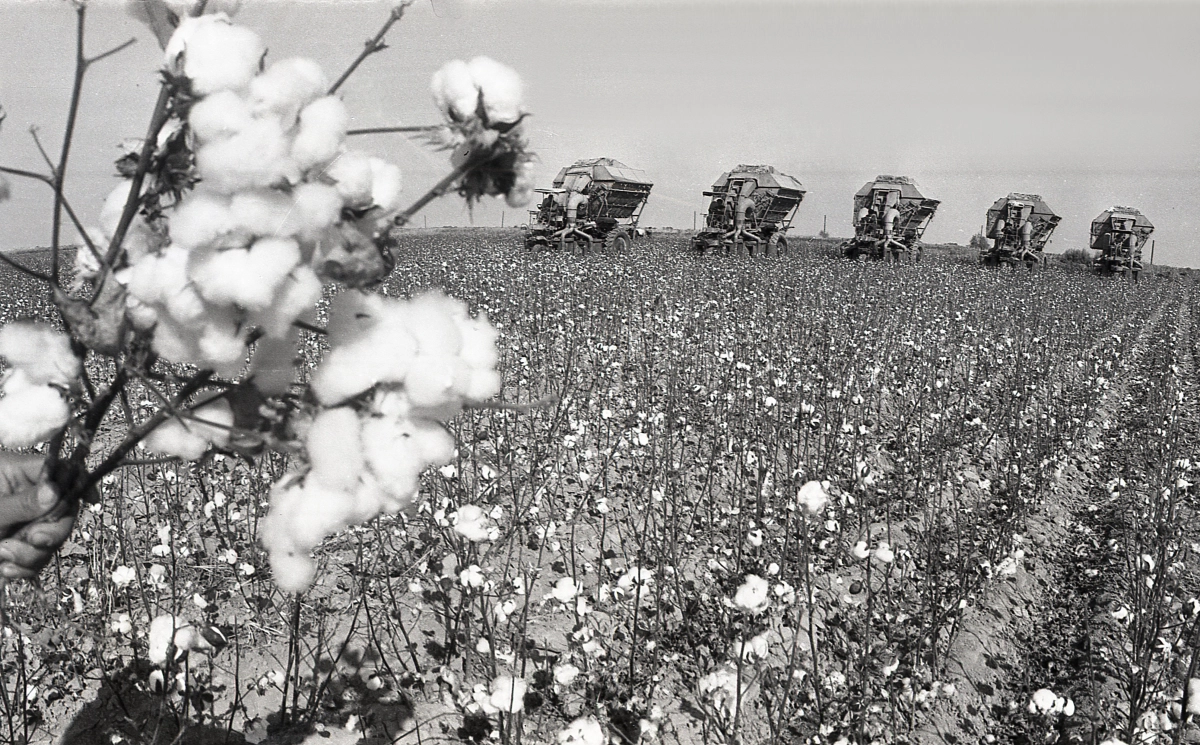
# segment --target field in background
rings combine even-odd
[[[501,326],[505,408],[473,409],[456,422],[457,463],[427,474],[417,510],[336,536],[321,549],[320,583],[298,601],[275,590],[256,534],[270,484],[288,469],[282,458],[252,466],[222,455],[196,465],[141,465],[109,481],[37,592],[25,586],[9,596],[19,629],[0,638],[0,742],[38,741],[69,727],[72,742],[297,742],[317,726],[334,742],[551,741],[576,716],[595,715],[615,742],[998,742],[1192,741],[1197,729],[1184,721],[1200,632],[1195,333],[1199,298],[1182,272],[1134,285],[1056,266],[1038,273],[980,270],[963,249],[931,247],[920,264],[895,266],[839,261],[832,241],[802,240],[790,256],[778,260],[698,259],[687,253],[685,233],[661,233],[621,256],[527,254],[516,230],[431,230],[408,232],[387,291],[395,295],[440,286]],[[193,654],[157,678],[145,657],[147,622],[162,611],[220,626],[231,643],[211,658]],[[2,319],[50,313],[28,281],[4,269]],[[527,682],[522,714],[489,714],[489,685],[506,676]],[[483,506],[491,539],[470,543],[452,529],[455,511],[463,505]],[[801,486],[823,480],[830,504],[814,515],[798,500]],[[122,566],[137,579],[113,581]]]

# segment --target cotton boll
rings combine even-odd
[[[326,169],[324,175],[335,181],[337,190],[347,206],[356,209],[364,209],[374,204],[374,171],[372,165],[373,158],[357,151],[348,151],[340,153]]]
[[[318,545],[328,536],[348,527],[354,511],[354,494],[328,488],[318,480],[306,479],[295,510],[288,515],[287,527],[297,547],[312,548]]]
[[[275,581],[282,591],[294,593],[302,593],[311,587],[315,577],[316,567],[315,562],[306,554],[271,551],[269,555],[269,560]]]
[[[313,167],[322,166],[336,157],[346,136],[349,122],[349,115],[343,101],[333,96],[325,96],[309,104],[302,109],[299,116],[299,128],[292,145],[291,154],[302,171],[306,171]]]
[[[159,314],[156,308],[141,301],[131,295],[126,296],[126,315],[134,329],[145,331],[150,330],[158,322]]]
[[[500,393],[502,386],[502,376],[493,369],[476,368],[472,372],[469,385],[463,392],[463,396],[467,401],[480,402],[488,400]]]
[[[194,419],[191,423],[192,429],[205,438],[211,443],[223,448],[229,444],[231,435],[230,429],[234,424],[234,416],[232,408],[227,399],[220,398],[196,409],[193,413]]]
[[[493,368],[499,362],[499,353],[497,347],[498,332],[489,322],[486,314],[481,313],[474,319],[464,316],[456,319],[462,340],[460,356],[471,367],[481,369]]]
[[[329,406],[337,404],[368,389],[378,383],[397,383],[404,380],[416,352],[415,342],[405,329],[388,325],[382,333],[374,333],[352,344],[336,347],[327,354],[315,371],[311,383],[312,390],[322,404]]]
[[[413,405],[419,408],[437,409],[449,403],[453,404],[451,417],[460,407],[460,399],[455,391],[468,388],[471,378],[471,370],[456,357],[445,355],[429,355],[421,354],[415,358],[404,380],[405,389]]]
[[[250,372],[255,386],[264,394],[270,396],[282,395],[288,392],[295,381],[297,372],[296,364],[298,340],[298,333],[287,337],[263,337],[256,342],[252,358]]]
[[[378,417],[365,420],[362,429],[363,452],[367,466],[385,491],[402,502],[408,502],[418,492],[420,473],[426,467],[418,449],[412,444],[412,430],[407,426],[408,420],[396,420]]]
[[[15,368],[19,369],[31,384],[51,384],[72,388],[81,374],[81,362],[72,351],[69,337],[48,324],[35,321],[17,321],[6,324],[0,331],[0,354]]]
[[[70,417],[70,407],[58,390],[48,385],[32,382],[22,369],[16,368],[8,372],[0,389],[4,393],[0,400],[0,445],[9,448],[26,448],[47,440],[65,425]]]
[[[200,295],[209,302],[221,305],[234,304],[251,311],[262,311],[270,306],[280,285],[300,260],[299,244],[289,238],[260,238],[249,248],[207,252],[192,263],[189,273]]]
[[[519,75],[512,69],[487,57],[480,56],[471,60],[468,67],[475,84],[481,92],[488,123],[493,124],[499,123],[510,124],[519,120],[522,114],[522,85]]]
[[[122,215],[132,187],[132,180],[124,179],[110,191],[106,198],[100,213],[100,226],[106,238],[110,239],[114,236]]]
[[[325,487],[338,491],[351,492],[355,489],[364,466],[360,433],[361,424],[356,412],[347,406],[323,410],[314,419],[305,438],[306,451],[312,469],[308,477],[310,481],[314,479]]]
[[[465,307],[458,301],[437,292],[431,292],[414,297],[404,308],[405,320],[410,331],[417,341],[419,350],[422,355],[445,356],[457,356],[462,348],[462,338],[456,316],[465,316]]]
[[[339,220],[343,206],[343,199],[335,187],[326,184],[314,183],[302,183],[293,190],[293,206],[282,229],[283,233],[296,236],[303,241],[316,241],[324,231]]]
[[[478,106],[480,93],[470,69],[466,63],[460,60],[451,60],[435,73],[431,81],[431,93],[438,108],[452,120],[462,122],[474,117]]]
[[[204,144],[196,151],[196,166],[205,188],[224,193],[233,193],[244,189],[270,187],[285,182],[299,182],[299,170],[289,154],[290,142],[279,121],[275,119],[255,119],[244,129],[229,138]]]
[[[454,439],[442,425],[436,422],[422,419],[412,419],[411,423],[412,441],[426,466],[442,466],[452,461],[454,457],[455,447]]]
[[[82,241],[74,256],[74,269],[76,277],[81,280],[97,278],[102,267],[100,258]],[[91,228],[87,230],[89,238],[96,247],[97,251],[102,252],[106,249],[107,242],[98,229]]]
[[[210,243],[235,228],[234,215],[231,211],[231,203],[228,197],[204,192],[191,192],[176,208],[170,218],[170,233],[173,245],[190,250]]]
[[[184,325],[197,325],[212,312],[211,306],[199,295],[194,286],[189,284],[168,299],[165,305],[165,310],[174,321]]]
[[[228,377],[236,377],[245,363],[247,355],[245,335],[237,325],[219,317],[210,317],[207,322],[201,329],[196,343],[200,355],[195,363],[199,366],[213,368],[218,374]]]
[[[223,90],[205,97],[193,104],[188,116],[188,122],[192,131],[202,143],[228,138],[242,131],[252,123],[253,119],[249,102],[244,97],[233,91]]]
[[[251,324],[260,328],[267,337],[279,338],[288,337],[294,332],[293,323],[297,320],[307,317],[311,318],[314,313],[316,303],[321,299],[322,285],[314,272],[308,266],[297,266],[283,281],[269,307],[262,311],[252,314],[249,320]]]
[[[154,618],[151,623],[148,635],[148,643],[147,656],[150,662],[155,665],[164,665],[167,661],[170,648],[173,644],[177,631],[187,627],[187,623],[183,618],[169,614],[163,614]]]
[[[258,71],[265,49],[257,34],[245,27],[233,25],[225,14],[183,18],[166,48],[165,63],[168,69],[175,69],[182,59],[182,73],[191,80],[193,92],[203,96],[220,90],[245,88]]]
[[[250,103],[255,113],[261,116],[268,114],[279,117],[286,126],[291,126],[304,106],[322,96],[329,87],[330,83],[319,65],[312,60],[301,58],[290,58],[275,62],[250,82]]]
[[[385,298],[379,294],[356,290],[347,290],[334,297],[329,304],[328,321],[326,326],[328,343],[333,347],[343,346],[362,338],[381,321],[385,314]]]
[[[147,304],[166,304],[170,298],[182,291],[189,281],[187,274],[189,255],[187,251],[177,246],[169,246],[160,256],[147,255],[120,274],[130,295]]]
[[[169,419],[151,432],[143,441],[146,448],[151,452],[193,461],[202,457],[209,447],[209,441],[195,432],[185,423],[177,419]]]
[[[370,158],[370,166],[372,175],[371,194],[371,202],[385,213],[389,213],[399,209],[402,189],[402,172],[398,166],[378,158]]]
[[[281,191],[273,189],[254,189],[238,192],[233,196],[230,207],[234,224],[241,230],[253,236],[264,236],[289,235],[285,231],[285,226],[295,206],[294,199]]]

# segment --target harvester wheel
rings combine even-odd
[[[778,257],[786,255],[788,244],[786,238],[779,233],[774,233],[768,241],[766,251],[767,257]]]
[[[609,233],[605,241],[605,248],[616,253],[623,253],[628,250],[631,242],[629,234],[624,229],[616,229]]]

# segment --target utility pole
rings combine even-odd
[[[428,227],[428,222],[427,215],[423,215],[424,221],[424,228],[427,229]]]
[[[1155,240],[1152,239],[1152,246],[1151,251],[1150,264],[1153,265],[1154,263],[1154,258]]]
[[[827,215],[823,215],[823,228],[822,232],[824,236],[828,236],[827,225]]]
[[[697,222],[697,213],[695,210],[693,213],[693,228],[694,232],[696,230]]]
[[[503,209],[502,212],[501,227],[503,228],[505,224],[505,212]]]

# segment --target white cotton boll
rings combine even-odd
[[[173,245],[190,250],[209,244],[235,228],[234,217],[228,197],[204,192],[190,192],[176,208],[170,218],[170,233]]]
[[[293,593],[300,593],[308,590],[311,586],[315,577],[316,565],[312,558],[306,554],[278,552],[270,552],[269,559],[276,585],[283,591]]]
[[[248,28],[232,24],[224,13],[182,19],[166,48],[165,63],[168,69],[175,69],[182,54],[182,73],[191,80],[193,92],[203,96],[220,90],[245,88],[258,72],[265,49],[257,34]]]
[[[339,154],[324,171],[324,175],[336,181],[335,187],[347,206],[356,209],[363,209],[371,206],[373,202],[373,190],[374,176],[372,168],[372,158],[363,153],[355,151],[347,151]]]
[[[78,279],[93,279],[98,276],[102,267],[100,258],[82,241],[74,256],[74,271]],[[106,250],[107,242],[98,229],[91,228],[86,232],[98,251],[102,253]]]
[[[322,294],[322,284],[311,267],[301,265],[295,268],[283,281],[269,307],[251,316],[250,323],[260,328],[267,337],[279,338],[288,337],[294,332],[293,323],[297,320],[307,317],[311,319],[315,311],[315,306]]]
[[[282,228],[284,234],[297,236],[303,241],[316,241],[322,232],[339,220],[344,203],[342,197],[335,187],[326,184],[314,183],[302,183],[293,190],[293,205]]]
[[[415,353],[415,343],[403,328],[397,328],[390,333],[374,334],[352,344],[336,347],[327,354],[317,368],[311,380],[311,387],[319,402],[327,406],[335,405],[382,382],[403,382]]]
[[[230,429],[234,423],[234,414],[228,400],[221,398],[196,409],[193,413],[195,420],[189,422],[192,428],[211,443],[223,448],[229,444],[231,435]]]
[[[148,637],[148,646],[147,655],[150,662],[155,665],[162,665],[167,662],[169,650],[174,642],[177,631],[188,626],[187,622],[183,618],[169,614],[163,614],[154,618],[151,622]]]
[[[107,239],[111,239],[115,234],[132,186],[132,180],[124,179],[110,191],[106,198],[100,214],[100,227]]]
[[[430,292],[415,297],[404,306],[404,317],[407,325],[417,342],[419,351],[422,355],[441,356],[457,356],[462,348],[462,336],[455,316],[465,315],[465,307],[458,301],[438,292]]]
[[[418,449],[413,445],[411,428],[406,425],[409,420],[396,420],[374,417],[363,422],[362,441],[366,464],[383,489],[402,503],[409,502],[418,491],[420,475],[425,466]]]
[[[194,363],[202,367],[210,367],[220,375],[227,377],[236,377],[245,363],[247,355],[246,345],[247,341],[243,332],[236,324],[219,317],[210,317],[205,325],[201,328],[196,344],[200,355]]]
[[[46,323],[34,321],[17,321],[6,324],[0,331],[0,353],[13,367],[22,371],[31,384],[53,384],[65,387],[72,387],[81,374],[81,362],[72,351],[69,337]]]
[[[123,280],[130,295],[147,304],[166,304],[170,298],[182,291],[189,281],[187,274],[189,254],[185,249],[171,245],[159,255],[147,255],[135,263],[122,273]]]
[[[322,166],[336,157],[346,136],[349,123],[349,115],[344,103],[335,96],[325,96],[309,104],[302,109],[299,116],[299,127],[292,145],[291,155],[303,172],[313,167]]]
[[[257,115],[269,114],[277,116],[288,126],[295,121],[301,109],[309,103],[324,95],[330,84],[321,67],[314,61],[302,58],[289,58],[275,62],[250,82],[250,103]]]
[[[209,441],[195,432],[185,423],[177,419],[169,419],[151,432],[143,442],[149,452],[180,458],[192,462],[202,457],[209,447]]]
[[[481,56],[471,60],[468,67],[475,84],[481,92],[488,123],[492,124],[501,123],[509,124],[517,122],[522,114],[522,84],[519,75],[511,68],[487,57]]]
[[[193,328],[179,324],[168,317],[160,314],[154,327],[154,332],[152,340],[152,349],[164,359],[170,362],[185,364],[193,364],[199,357],[197,345],[198,331]]]
[[[472,373],[469,385],[463,393],[463,397],[468,401],[479,402],[488,400],[498,395],[502,387],[502,376],[493,369],[476,368]]]
[[[457,319],[459,331],[462,338],[461,358],[474,369],[489,369],[495,367],[499,360],[497,341],[500,332],[490,323],[485,313],[480,313],[476,318],[462,317]]]
[[[329,488],[314,479],[306,479],[296,510],[289,515],[287,526],[293,539],[298,547],[312,548],[318,545],[327,537],[349,526],[355,507],[353,494]]]
[[[160,315],[155,307],[146,304],[131,295],[126,296],[126,316],[135,329],[143,331],[151,330],[157,322]]]
[[[0,388],[4,395],[0,399],[0,445],[9,448],[26,448],[47,440],[65,425],[70,417],[70,407],[57,389],[47,385],[32,382],[21,369],[9,370]]]
[[[371,202],[385,213],[389,213],[399,209],[403,182],[401,169],[396,165],[379,158],[373,158],[369,161],[372,175],[371,194]]]
[[[251,311],[262,311],[270,306],[280,285],[300,260],[299,244],[289,238],[260,238],[250,248],[207,252],[195,260],[189,273],[200,295],[209,302],[221,305],[234,304]]]
[[[455,445],[454,439],[444,427],[436,422],[422,419],[413,419],[412,424],[412,439],[421,458],[427,466],[442,466],[452,461],[454,457]]]
[[[288,337],[263,337],[256,342],[251,362],[250,372],[255,386],[265,395],[275,396],[287,393],[295,381],[297,371],[296,364],[298,340],[298,333]]]
[[[361,433],[362,426],[357,413],[348,407],[325,409],[315,417],[305,438],[306,451],[312,469],[308,478],[309,482],[314,479],[326,487],[338,491],[351,492],[355,489],[364,466]]]
[[[414,407],[435,409],[453,402],[455,413],[458,408],[459,398],[458,391],[465,389],[470,385],[472,370],[458,358],[446,355],[431,355],[421,354],[414,358],[404,381],[405,389]]]
[[[451,60],[436,72],[431,81],[431,93],[438,108],[446,115],[456,121],[465,121],[475,116],[479,101],[479,91],[468,65],[461,60]]]
[[[212,308],[199,294],[193,285],[187,285],[166,301],[165,308],[167,314],[175,321],[184,325],[197,325],[212,312]]]
[[[244,97],[233,91],[227,90],[214,93],[201,99],[193,104],[188,116],[188,122],[192,131],[201,143],[205,143],[230,137],[247,128],[253,121],[250,104]]]
[[[224,193],[233,193],[243,189],[270,187],[285,182],[299,181],[299,170],[289,154],[290,142],[279,121],[274,119],[255,119],[244,129],[229,138],[204,144],[196,151],[196,166],[205,188]]]
[[[233,221],[237,228],[253,236],[267,236],[286,235],[284,228],[295,205],[293,198],[277,189],[252,189],[235,193],[230,205]]]

